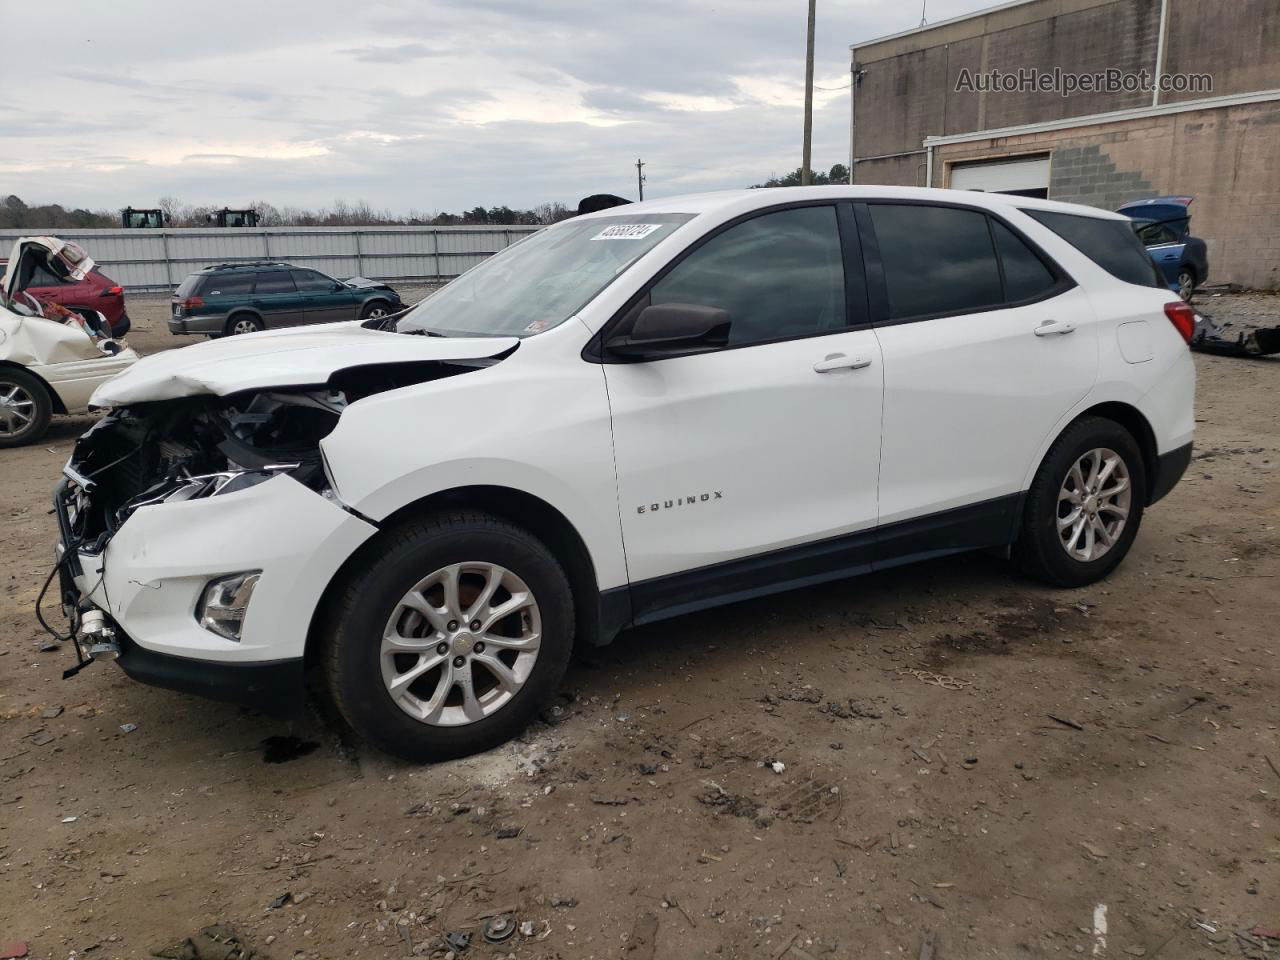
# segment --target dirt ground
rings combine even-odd
[[[39,445],[0,455],[3,593],[0,597],[0,941],[29,941],[33,958],[149,957],[218,922],[235,927],[243,954],[207,939],[167,956],[445,957],[445,933],[473,934],[461,958],[900,958],[952,958],[1069,956],[1152,957],[1280,956],[1280,943],[1248,931],[1280,927],[1280,605],[1275,580],[1280,574],[1280,362],[1199,357],[1197,455],[1184,482],[1147,516],[1129,559],[1104,584],[1060,592],[1014,578],[998,558],[965,556],[764,599],[633,631],[570,670],[562,701],[520,741],[470,760],[417,768],[365,749],[315,716],[290,725],[233,707],[140,686],[106,663],[62,681],[71,650],[42,651],[32,608],[56,539],[47,496],[87,416],[60,421]],[[1220,320],[1280,324],[1280,297],[1206,296],[1199,305]],[[163,330],[164,302],[132,298],[133,342],[144,353],[180,345]],[[481,920],[508,911],[526,928],[499,947],[482,941]]]

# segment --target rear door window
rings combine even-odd
[[[1066,241],[1111,275],[1123,281],[1137,285],[1163,287],[1150,258],[1134,231],[1129,221],[1104,219],[1096,217],[1024,208],[1024,213],[1042,224]]]
[[[291,293],[296,292],[296,287],[289,271],[273,271],[257,274],[254,290],[254,294],[268,294]]]
[[[984,212],[919,204],[870,204],[869,209],[882,261],[889,304],[889,317],[894,320],[973,312],[998,306],[1004,300],[999,266]]]
[[[1013,304],[1045,295],[1057,285],[1057,279],[1041,257],[1003,223],[992,219],[992,228],[1003,269],[1005,284],[1005,299]]]

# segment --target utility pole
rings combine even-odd
[[[813,90],[814,52],[815,18],[816,14],[816,0],[809,0],[808,9],[804,115],[804,121],[801,178],[801,185],[808,185],[812,182],[811,169],[811,150]]]
[[[643,201],[644,197],[644,183],[646,179],[643,173],[643,167],[645,164],[638,158],[635,165],[637,170],[639,201]]]

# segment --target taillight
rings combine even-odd
[[[1186,343],[1190,344],[1195,330],[1195,313],[1193,308],[1185,302],[1177,301],[1164,304],[1164,311],[1167,317],[1182,337]]]
[[[107,288],[104,292],[104,294],[110,296],[121,296],[123,293],[123,288],[118,285]]]
[[[196,296],[192,296],[182,302],[183,307],[189,311],[204,305],[204,300],[200,297]]]

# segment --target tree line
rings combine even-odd
[[[255,201],[246,208],[256,210],[261,226],[546,225],[575,216],[576,210],[558,201],[543,203],[527,209],[513,208],[507,205],[489,207],[477,206],[457,213],[411,211],[401,216],[361,201],[352,204],[339,199],[332,206],[313,209],[291,206],[277,206],[265,201]],[[16,195],[9,195],[0,202],[0,229],[112,228],[120,226],[120,211],[67,209],[58,204],[29,205]],[[188,204],[174,197],[161,197],[156,207],[164,211],[169,227],[202,227],[208,224],[208,216],[221,208],[212,206]],[[828,172],[814,171],[812,181],[815,185],[848,183],[848,168],[837,162]],[[796,186],[800,183],[800,168],[781,176],[775,175],[752,187],[761,188]]]
[[[547,225],[576,215],[576,211],[559,202],[548,202],[524,210],[504,205],[490,207],[478,206],[458,213],[410,211],[404,215],[376,209],[366,202],[349,203],[339,200],[330,207],[312,209],[290,206],[279,207],[264,201],[256,201],[243,208],[256,210],[260,226],[499,225]],[[0,201],[0,229],[112,228],[121,226],[119,211],[77,209],[69,210],[58,204],[29,205],[16,195],[10,195]],[[168,227],[201,227],[209,225],[208,217],[222,208],[209,205],[191,205],[172,197],[162,197],[155,207],[164,211]]]
[[[849,183],[849,173],[847,165],[836,163],[825,173],[818,170],[812,171],[811,180],[811,185],[840,185]],[[775,174],[763,183],[754,184],[752,188],[765,188],[799,186],[801,182],[801,167],[795,169],[780,177]]]

